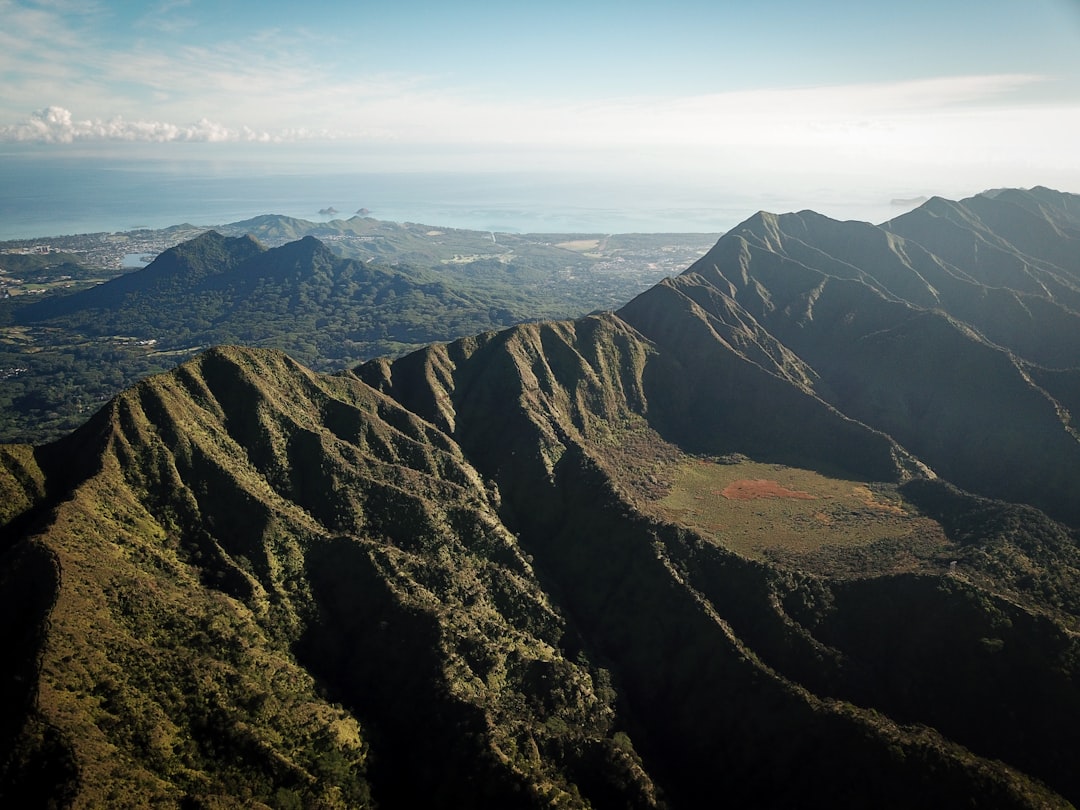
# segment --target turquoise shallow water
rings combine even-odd
[[[315,221],[349,217],[364,209],[377,219],[502,232],[614,233],[619,232],[722,232],[761,209],[779,213],[809,206],[830,216],[881,222],[901,212],[884,199],[800,198],[742,192],[716,184],[694,184],[613,176],[527,173],[405,172],[361,172],[320,168],[199,160],[129,160],[0,153],[0,240],[163,227],[183,223],[208,226],[233,222],[271,212]],[[320,214],[333,207],[337,214]]]

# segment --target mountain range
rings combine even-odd
[[[279,216],[264,216],[202,232],[190,225],[118,240],[91,237],[60,240],[89,260],[110,245],[179,243],[162,250],[147,267],[136,269],[79,268],[57,264],[64,254],[49,252],[53,265],[25,272],[26,254],[3,253],[0,286],[16,278],[15,294],[0,298],[0,369],[8,383],[0,391],[0,441],[46,441],[78,427],[99,405],[148,374],[168,370],[210,345],[232,344],[281,349],[316,371],[337,371],[375,357],[400,355],[426,345],[528,321],[566,318],[616,306],[705,253],[716,239],[705,234],[539,235],[492,234],[377,221],[361,217],[321,224]]]
[[[935,198],[881,227],[809,213],[757,214],[725,235],[696,263],[611,312],[490,331],[325,375],[276,350],[222,345],[127,389],[71,434],[49,444],[0,446],[0,599],[6,610],[0,678],[0,801],[34,806],[333,807],[1070,806],[1080,799],[1080,549],[1080,442],[1071,418],[1080,404],[1080,196],[1040,188],[991,192],[958,202]],[[215,268],[240,267],[255,248],[250,240],[208,236],[182,247]],[[156,289],[166,290],[178,275],[162,264]],[[314,239],[286,248],[321,255]]]

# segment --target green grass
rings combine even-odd
[[[735,552],[752,557],[770,556],[771,551],[811,553],[834,547],[859,547],[921,534],[939,527],[905,503],[894,486],[829,477],[813,471],[746,460],[728,464],[693,458],[678,463],[669,492],[654,504],[663,517],[700,532]],[[746,489],[767,490],[777,485],[789,493],[783,496],[739,498],[735,493],[741,482],[752,482]]]

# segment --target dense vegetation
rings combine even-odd
[[[169,369],[209,345],[236,344],[281,348],[316,370],[338,370],[376,356],[395,356],[427,344],[538,319],[569,317],[618,305],[705,250],[713,239],[707,235],[572,237],[493,235],[356,219],[323,225],[280,217],[265,217],[221,228],[235,238],[208,232],[164,252],[149,267],[92,287],[106,271],[70,265],[76,254],[4,254],[3,262],[22,283],[16,295],[0,303],[0,375],[0,440],[41,441],[74,427],[109,398],[146,375]],[[88,257],[102,248],[94,240],[79,242]],[[249,235],[254,233],[279,247],[265,249]],[[181,228],[161,233],[163,237],[190,232]],[[327,241],[324,245],[309,234],[314,231]]]
[[[49,445],[0,447],[0,604],[8,608],[0,667],[0,802],[82,807],[130,803],[175,807],[670,807],[1068,807],[1080,800],[1080,569],[1076,439],[1064,400],[1071,372],[1047,359],[1067,356],[1074,267],[1077,198],[1037,189],[959,203],[928,202],[929,224],[902,237],[895,232],[801,215],[752,217],[685,274],[657,285],[617,312],[488,332],[330,374],[315,373],[279,351],[220,346],[124,391],[76,431]],[[1001,299],[1027,343],[997,344],[951,310],[950,278],[1007,277],[1045,289]],[[943,217],[979,243],[992,265],[929,258]],[[966,363],[944,377],[934,348]]]

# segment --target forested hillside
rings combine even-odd
[[[381,222],[361,217],[318,224],[275,215],[229,225],[194,237],[161,253],[147,268],[126,272],[71,264],[81,256],[54,252],[41,256],[13,253],[0,254],[0,264],[12,268],[0,281],[22,280],[16,293],[0,303],[0,368],[5,384],[0,393],[0,440],[40,441],[74,428],[105,401],[145,375],[169,369],[207,347],[234,343],[282,349],[315,370],[334,371],[377,356],[395,356],[425,345],[532,320],[579,316],[593,310],[614,308],[706,251],[716,238],[705,235],[500,235]],[[189,225],[161,232],[140,232],[128,240],[74,236],[60,241],[90,259],[113,245],[149,244],[193,231]]]
[[[491,331],[325,375],[276,350],[220,346],[131,387],[58,442],[0,447],[0,602],[9,607],[0,672],[0,802],[81,808],[131,803],[172,807],[824,807],[1070,807],[1080,800],[1080,525],[1071,296],[1080,288],[1078,197],[1037,188],[926,206],[881,228],[803,213],[753,216],[678,277],[661,282],[616,311]]]

